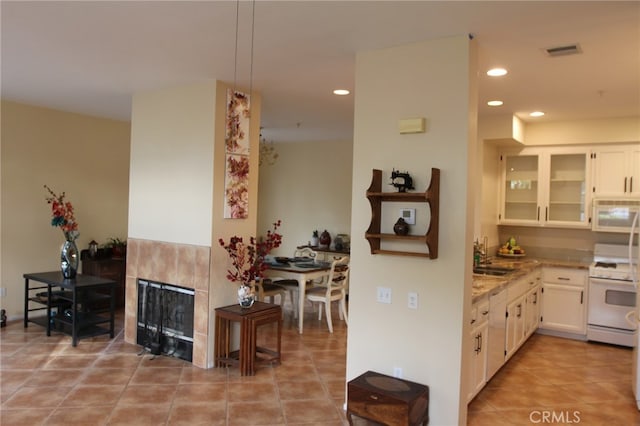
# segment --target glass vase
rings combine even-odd
[[[239,305],[243,308],[250,308],[254,304],[255,300],[255,294],[252,286],[250,285],[242,284],[238,289],[238,301]]]
[[[63,244],[61,248],[61,270],[62,274],[65,279],[71,279],[76,277],[77,272],[79,264],[79,256],[78,249],[75,243],[75,240],[71,238],[67,238]]]

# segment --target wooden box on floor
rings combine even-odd
[[[348,382],[347,417],[349,424],[353,425],[352,419],[353,415],[390,426],[398,426],[428,424],[429,387],[421,384],[369,371]]]

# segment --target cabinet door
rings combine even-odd
[[[588,156],[586,152],[549,153],[548,162],[548,177],[546,184],[547,195],[545,204],[544,219],[548,224],[561,225],[565,224],[569,226],[576,225],[589,226],[589,220],[587,197]]]
[[[635,196],[640,196],[640,146],[635,146],[631,148],[630,157],[631,164],[629,188],[629,194]]]
[[[521,296],[507,305],[506,348],[506,359],[510,358],[524,341],[525,339],[525,319],[526,311],[525,296]]]
[[[485,323],[473,329],[470,335],[472,352],[471,357],[471,365],[469,377],[469,387],[468,402],[483,388],[486,383],[487,354],[488,346],[488,323]]]
[[[507,153],[502,155],[503,169],[503,181],[502,196],[503,202],[501,216],[501,221],[506,222],[526,224],[527,223],[537,223],[539,219],[539,191],[540,169],[540,160],[538,154],[528,155],[511,154]]]
[[[612,145],[614,146],[601,147],[594,150],[594,182],[593,191],[596,196],[601,197],[611,196],[616,197],[625,197],[640,194],[640,164],[640,147],[633,145]]]
[[[539,322],[540,312],[539,295],[540,289],[539,287],[535,287],[528,292],[526,298],[526,312],[525,335],[530,336],[538,328]]]
[[[543,291],[544,303],[542,307],[542,316],[541,327],[545,329],[571,333],[586,334],[585,300],[584,287],[577,286],[547,283],[543,283]]]

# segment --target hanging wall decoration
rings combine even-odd
[[[226,128],[225,141],[225,191],[224,218],[242,219],[248,217],[249,181],[250,125],[250,102],[249,95],[235,90],[228,89],[227,94]]]

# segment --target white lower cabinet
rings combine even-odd
[[[541,300],[541,273],[538,269],[512,283],[506,288],[491,294],[488,299],[483,299],[473,304],[471,317],[472,327],[469,337],[472,351],[468,391],[468,401],[471,401],[491,378],[537,329],[539,324]]]
[[[469,337],[471,344],[471,365],[469,377],[468,394],[468,402],[485,386],[487,378],[486,374],[488,346],[488,331],[489,303],[487,298],[473,305],[471,318],[472,328]]]
[[[542,306],[541,323],[541,329],[580,335],[586,335],[587,277],[587,271],[569,268],[545,267],[542,274],[544,302]]]
[[[511,302],[507,305],[505,358],[508,359],[513,355],[525,340],[525,321],[526,295],[522,295]]]

